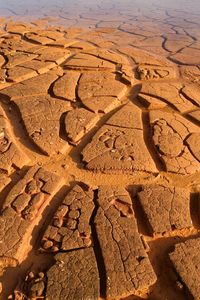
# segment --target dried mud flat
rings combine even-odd
[[[1,299],[45,299],[54,300],[133,299],[170,300],[200,299],[199,269],[200,261],[200,56],[199,15],[191,15],[187,12],[157,9],[150,15],[127,15],[126,22],[118,15],[111,21],[103,12],[101,18],[93,13],[79,16],[74,25],[69,22],[68,27],[53,25],[47,17],[30,23],[1,19],[0,66],[0,254]]]

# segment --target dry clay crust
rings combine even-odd
[[[108,172],[118,172],[122,171],[127,172],[136,171],[140,172],[144,171],[151,172],[157,172],[156,166],[148,151],[143,138],[143,128],[141,111],[138,107],[131,103],[124,106],[107,121],[105,125],[103,125],[83,151],[83,159],[87,164],[87,168],[91,170],[98,170]],[[127,118],[124,118],[125,114]]]
[[[176,229],[181,229],[186,228],[192,226],[192,223],[190,213],[190,194],[189,190],[180,188],[174,188],[159,185],[155,186],[145,186],[142,191],[138,193],[138,197],[145,215],[146,216],[151,228],[150,229],[154,234],[161,233],[169,231]]]
[[[90,190],[84,191],[81,187],[77,185],[71,191],[64,200],[54,216],[54,220],[63,212],[67,203],[72,203],[68,211],[63,220],[66,222],[66,231],[64,225],[56,224],[49,226],[44,236],[45,244],[48,232],[52,234],[48,239],[54,241],[60,237],[62,239],[61,250],[66,250],[65,243],[68,242],[68,250],[75,250],[73,251],[55,255],[56,263],[47,273],[47,296],[51,299],[62,299],[68,297],[71,299],[89,298],[98,299],[99,295],[99,275],[96,264],[98,263],[99,272],[104,267],[106,291],[106,299],[118,299],[133,294],[138,291],[147,289],[156,281],[156,277],[139,235],[137,225],[132,206],[131,199],[126,190],[113,187],[100,187],[98,190],[98,208],[94,220],[90,220],[94,207],[92,204],[87,205],[87,216],[82,206],[87,200],[88,195],[93,201],[93,196]],[[95,239],[98,239],[98,247],[102,254],[103,264],[99,262],[99,258],[96,252],[96,258],[91,247],[93,244],[95,252],[97,247]],[[74,233],[69,236],[69,225],[73,223],[71,221],[77,222],[77,229],[74,229]],[[95,228],[96,236],[91,234],[90,225]],[[80,216],[78,220],[75,214],[77,210],[80,206]],[[51,248],[50,250],[56,250]],[[77,249],[84,248],[81,250]]]
[[[103,38],[110,31],[102,28],[83,34],[81,30],[52,27],[41,29],[35,22],[34,26],[11,22],[4,28],[8,31],[1,32],[0,79],[0,188],[1,194],[0,237],[0,268],[2,279],[6,278],[8,268],[18,266],[16,273],[28,263],[29,267],[27,278],[20,274],[20,280],[23,285],[15,289],[13,299],[34,298],[65,299],[119,299],[129,296],[148,297],[160,283],[160,274],[155,263],[153,251],[149,250],[146,240],[155,245],[167,236],[174,242],[175,249],[170,256],[175,268],[170,267],[174,275],[172,291],[178,274],[185,286],[195,299],[199,299],[196,272],[190,280],[187,276],[189,269],[197,270],[198,256],[190,249],[198,249],[198,238],[177,244],[177,237],[191,236],[191,232],[198,232],[193,223],[193,196],[190,188],[183,188],[171,183],[174,174],[196,186],[200,164],[199,100],[198,69],[190,65],[178,68],[166,59],[154,56],[144,50],[152,49],[152,43],[157,51],[164,38],[159,36],[162,30],[158,28],[154,30],[149,22],[149,31],[141,27],[136,29],[135,45],[143,50],[131,46],[133,41],[127,47],[117,46],[123,30],[134,30],[126,21],[113,36],[112,42]],[[177,53],[170,53],[171,60],[189,63],[189,50],[183,49]],[[33,254],[49,262],[35,270],[37,262],[30,266],[29,261]],[[174,51],[171,41],[175,38],[167,25],[168,35],[165,47]],[[191,37],[181,38],[181,45],[189,45]],[[146,237],[141,229],[140,223],[148,228]],[[136,176],[140,185],[135,185],[131,179]],[[147,176],[157,180],[149,185]],[[169,260],[169,249],[164,250]],[[98,47],[92,43],[95,37]],[[192,64],[199,59],[194,57]],[[110,45],[114,49],[105,49]],[[188,270],[187,275],[182,265]],[[198,53],[197,49],[191,52]]]
[[[187,242],[177,244],[174,251],[170,254],[170,258],[173,263],[176,270],[181,278],[188,288],[195,300],[199,300],[200,298],[199,274],[200,252],[200,239],[198,238],[196,239],[192,239],[185,241]]]
[[[62,202],[53,218],[51,226],[49,225],[44,235],[42,243],[45,250],[54,252],[62,250],[63,251],[87,247],[91,246],[92,242],[91,235],[91,229],[89,225],[91,216],[94,209],[93,194],[92,190],[84,191],[80,186],[76,185],[65,198]]]
[[[29,285],[28,294],[41,295],[41,288],[45,284],[42,295],[46,295],[49,299],[61,299],[66,298],[73,299],[86,298],[99,299],[103,283],[106,299],[119,299],[143,291],[147,291],[157,280],[156,276],[138,230],[137,221],[133,210],[132,201],[137,201],[137,197],[133,200],[125,189],[114,186],[100,186],[96,192],[98,193],[97,200],[93,190],[82,183],[74,186],[64,199],[53,216],[52,221],[43,236],[41,246],[44,251],[55,253],[55,264],[47,271],[45,282],[38,284],[38,279],[33,285]],[[190,204],[190,194],[188,190],[179,188],[156,185],[145,185],[137,195],[145,214],[147,220],[155,234],[170,232],[192,225],[189,208]],[[175,252],[169,255],[190,290],[190,282],[187,278],[179,267]],[[197,262],[190,260],[191,268]],[[193,242],[196,248],[198,239]]]
[[[7,54],[9,60],[3,65],[7,72],[6,85],[13,81],[8,72],[11,71],[20,74],[18,67],[26,71],[37,72],[25,78],[19,78],[16,84],[2,89],[1,95],[4,102],[14,104],[14,108],[18,110],[27,134],[30,140],[42,154],[50,156],[60,153],[64,154],[70,149],[68,143],[77,144],[100,120],[101,115],[119,108],[99,129],[93,137],[92,141],[82,150],[83,160],[89,170],[108,173],[113,172],[139,172],[157,173],[160,171],[165,170],[182,174],[191,174],[199,170],[198,151],[194,150],[194,138],[188,137],[190,133],[198,139],[199,129],[185,120],[181,121],[188,127],[188,136],[180,137],[173,136],[173,127],[166,133],[157,131],[168,127],[158,122],[150,133],[145,133],[148,124],[144,123],[144,116],[141,108],[130,102],[123,107],[119,106],[129,101],[127,95],[128,85],[133,85],[137,82],[128,60],[122,55],[106,49],[94,49],[75,54],[65,49],[56,49],[52,55],[50,46],[46,46],[38,40],[38,44],[29,49],[26,42],[24,50]],[[198,107],[198,102],[191,101],[183,95],[193,98],[190,88],[176,81],[178,74],[172,66],[168,66],[165,61],[155,64],[156,58],[149,66],[139,60],[137,51],[130,53],[138,64],[137,71],[141,74],[142,86],[139,95],[141,103],[150,101],[152,107],[163,107],[173,102],[173,107],[179,111],[193,110]],[[55,32],[38,31],[24,34],[28,39],[39,38],[50,38]],[[168,145],[160,145],[164,140],[168,140],[172,137],[176,153],[171,153],[169,149],[165,149]],[[53,65],[41,71],[38,63],[53,63]],[[159,152],[152,155],[151,144],[154,143]],[[166,77],[173,81],[169,85],[161,81]],[[55,34],[54,39],[59,39],[60,34]],[[188,147],[182,145],[187,139]],[[174,94],[172,100],[169,91]],[[154,77],[153,73],[157,74],[155,82]],[[163,166],[160,166],[159,156]],[[151,123],[153,111],[150,116]]]
[[[56,175],[38,167],[33,167],[28,172],[23,179],[18,182],[8,194],[3,205],[0,218],[1,227],[0,231],[1,241],[2,241],[0,249],[1,262],[1,268],[7,266],[3,264],[7,257],[9,262],[9,258],[16,260],[16,262],[20,263],[24,260],[27,253],[31,248],[31,244],[32,232],[35,226],[37,226],[40,220],[40,216],[55,194],[59,189],[63,183],[63,180]]]

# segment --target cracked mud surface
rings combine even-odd
[[[200,11],[185,4],[182,10],[175,5],[173,9],[160,4],[155,0],[141,9],[139,3],[127,3],[126,8],[116,1],[116,5],[92,2],[86,7],[81,0],[77,2],[80,6],[79,13],[72,2],[67,11],[61,2],[46,8],[39,3],[29,10],[22,1],[11,8],[10,1],[0,9],[0,115],[0,299],[31,300],[36,299],[63,300],[67,299],[80,300],[92,299],[127,300],[141,299],[160,300],[200,300],[199,280],[200,246],[200,38]]]

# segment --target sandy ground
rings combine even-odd
[[[175,300],[200,299],[199,269],[200,257],[200,162],[200,11],[198,1],[190,5],[188,1],[181,6],[178,0],[177,3],[126,1],[126,5],[111,1],[83,2],[70,2],[66,8],[62,1],[49,3],[48,10],[45,1],[32,5],[21,1],[16,5],[9,1],[4,5],[0,4],[0,40],[0,210],[0,259],[1,299],[48,299],[53,300],[78,299],[128,299]]]

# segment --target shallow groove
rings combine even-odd
[[[199,214],[200,208],[200,195],[197,193],[191,193],[190,200],[190,211],[192,223],[196,229],[197,228],[200,229],[200,218]]]
[[[97,265],[99,273],[100,283],[100,296],[105,298],[106,294],[107,278],[106,274],[106,270],[102,252],[98,238],[98,237],[95,225],[95,219],[98,209],[99,206],[98,201],[98,190],[94,190],[94,201],[95,207],[92,215],[90,220],[90,224],[92,232],[94,252],[95,254]]]
[[[152,129],[150,123],[149,114],[148,112],[144,112],[142,113],[143,127],[143,135],[144,141],[149,152],[156,166],[159,171],[166,171],[166,170],[165,166],[162,161],[158,154],[153,142],[152,137]]]

